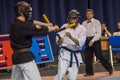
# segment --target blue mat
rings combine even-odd
[[[102,78],[90,79],[93,80],[120,80],[120,77],[117,77],[113,78]]]

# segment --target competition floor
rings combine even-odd
[[[115,71],[110,77],[107,72],[96,72],[94,76],[86,77],[83,76],[83,74],[79,74],[77,78],[77,80],[120,80],[120,71]],[[43,80],[53,80],[53,76],[45,76],[47,77],[43,77]],[[66,80],[65,78],[64,80]]]
[[[104,68],[101,64],[102,63],[98,63],[94,64],[94,69],[95,75],[93,76],[85,77],[83,76],[85,72],[85,65],[83,64],[81,64],[79,72],[77,79],[78,80],[120,80],[120,63],[114,62],[114,72],[110,77],[109,74]],[[42,80],[53,80],[53,75],[54,77],[57,72],[57,66],[58,68],[57,63],[57,61],[55,57],[55,62],[49,63],[47,63],[45,67],[41,68],[39,68],[40,74],[41,72]],[[11,72],[8,72],[12,69],[9,69],[6,71],[7,70],[3,71],[0,70],[0,80],[10,80]],[[66,76],[65,79],[63,80],[66,80]]]
[[[83,76],[83,74],[79,74],[77,78],[77,80],[120,80],[120,71],[115,71],[110,77],[107,72],[96,72],[94,76],[86,77]],[[53,76],[42,76],[42,80],[53,80]],[[5,77],[1,79],[0,80],[10,80],[10,75],[6,74],[6,77]],[[66,80],[66,79],[67,78],[63,79]]]

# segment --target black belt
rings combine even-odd
[[[94,36],[90,36],[92,37],[87,37],[86,40],[87,43],[90,43],[88,42],[92,40]],[[98,42],[100,39],[96,41],[93,42]]]
[[[88,40],[93,38],[93,36],[91,37],[87,37]]]
[[[27,52],[31,50],[28,48],[24,48],[22,49],[14,49],[15,52]]]

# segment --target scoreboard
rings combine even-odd
[[[37,64],[42,63],[50,62],[54,61],[53,54],[51,48],[51,47],[48,36],[47,35],[45,36],[34,36],[32,39],[32,45],[30,49],[32,52],[35,58],[35,60]]]

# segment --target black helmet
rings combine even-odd
[[[70,19],[77,19],[77,22],[79,22],[80,14],[77,10],[73,10],[69,11],[67,19],[69,23],[70,21]]]
[[[20,16],[23,15],[24,16],[26,20],[31,20],[32,18],[32,9],[30,5],[30,4],[27,3],[27,2],[21,1],[23,2],[19,2],[15,5],[14,9],[16,16]]]

